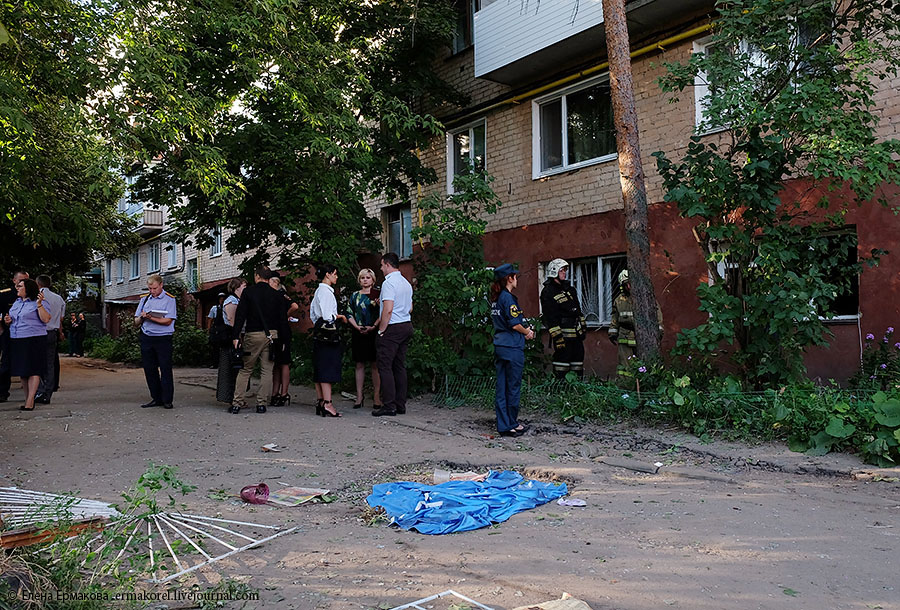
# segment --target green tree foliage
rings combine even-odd
[[[115,61],[110,51],[109,6],[104,2],[78,2],[71,0],[0,2],[0,170],[0,270],[18,267],[51,272],[84,271],[96,250],[117,254],[131,246],[130,222],[117,213],[116,205],[122,190],[122,180],[109,170],[117,164],[112,150],[100,135],[101,118],[97,113],[98,98],[115,78]]]
[[[416,303],[413,314],[419,334],[411,356],[412,367],[423,377],[421,385],[434,387],[444,374],[467,375],[484,375],[492,372],[492,332],[488,294],[493,275],[486,265],[482,240],[487,226],[487,217],[499,209],[501,202],[490,186],[493,179],[478,170],[454,177],[454,192],[447,197],[436,193],[420,201],[421,225],[412,230],[412,239],[421,241],[422,247],[415,253],[413,260],[416,277]]]
[[[235,232],[226,240],[229,252],[249,254],[248,266],[267,258],[266,247],[279,246],[278,267],[301,269],[321,260],[335,263],[347,277],[361,248],[376,249],[380,222],[367,216],[363,202],[372,197],[408,200],[411,184],[434,181],[434,173],[421,165],[414,151],[440,132],[438,121],[413,107],[412,99],[428,105],[443,103],[450,93],[431,73],[431,63],[450,33],[451,14],[447,4],[436,0],[417,2],[337,0],[189,0],[135,0],[120,20],[125,67],[124,86],[116,101],[130,119],[126,135],[144,166],[138,186],[141,196],[155,203],[169,205],[177,231],[185,238],[195,233],[198,246],[209,245],[211,230],[218,224]]]
[[[872,0],[833,3],[828,0],[740,0],[716,4],[721,16],[715,23],[712,44],[685,64],[669,64],[660,86],[674,94],[691,88],[699,74],[709,83],[706,118],[699,132],[721,126],[729,129],[719,136],[693,136],[682,159],[675,161],[662,152],[655,153],[669,201],[676,202],[682,215],[697,221],[694,231],[713,282],[698,289],[702,309],[710,314],[708,322],[682,332],[678,346],[712,357],[725,342],[735,346],[730,355],[744,376],[758,386],[802,376],[804,348],[825,343],[829,332],[819,317],[832,317],[835,298],[846,291],[861,267],[849,253],[855,250],[855,240],[833,237],[842,228],[846,211],[851,205],[870,205],[884,183],[900,184],[900,168],[892,161],[900,152],[900,140],[877,140],[876,90],[882,80],[896,75],[900,60],[900,15],[896,3]],[[786,190],[785,178],[806,178],[807,190]],[[863,257],[874,264],[880,252]],[[813,197],[820,209],[805,204]]]

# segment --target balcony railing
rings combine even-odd
[[[149,209],[145,208],[138,214],[138,223],[137,232],[142,236],[151,236],[160,233],[163,229],[164,215],[162,209]]]

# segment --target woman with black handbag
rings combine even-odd
[[[313,323],[313,374],[317,395],[316,414],[325,417],[340,417],[332,403],[332,384],[341,380],[341,346],[337,321],[347,323],[347,317],[338,313],[334,289],[338,276],[336,266],[329,264],[323,264],[317,268],[316,274],[320,282],[310,305],[310,319]]]
[[[224,327],[227,332],[225,339],[220,345],[218,367],[216,398],[219,402],[231,403],[234,395],[235,382],[238,372],[243,364],[239,348],[234,348],[231,339],[231,334],[236,311],[240,296],[247,284],[246,280],[239,278],[234,278],[228,282],[228,295],[216,313],[217,323],[220,312],[224,323]],[[216,327],[215,323],[212,328]]]

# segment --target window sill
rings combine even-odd
[[[158,269],[148,271],[147,275],[149,275],[158,274],[160,271],[160,269],[156,268]]]
[[[137,280],[141,277],[139,275],[137,276],[133,276],[129,278],[129,282],[132,281]]]
[[[858,315],[842,315],[840,316],[836,316],[830,319],[821,317],[819,318],[822,323],[832,325],[854,325],[858,323],[860,316]]]
[[[695,126],[695,135],[702,137],[722,133],[731,129],[728,127],[715,127],[707,129],[703,131],[697,131]]]
[[[223,254],[223,252],[221,252],[214,254],[210,254],[210,259],[221,257]]]
[[[546,170],[532,176],[532,180],[538,180],[552,176],[576,171],[584,168],[609,162],[617,159],[617,152],[604,156],[563,167]]]

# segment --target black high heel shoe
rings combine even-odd
[[[330,411],[326,409],[324,405],[331,404],[333,409],[333,404],[331,400],[323,401],[322,404],[321,417],[341,417],[341,414],[335,411]]]
[[[317,399],[316,406],[316,415],[319,416],[323,416],[324,418],[323,410],[324,412],[323,405],[323,399]]]
[[[355,409],[359,409],[363,407],[364,402],[364,398],[362,398],[359,402],[359,403],[354,404],[353,407]]]
[[[279,403],[278,407],[279,406],[289,406],[291,402],[291,397],[289,393],[280,396]]]

